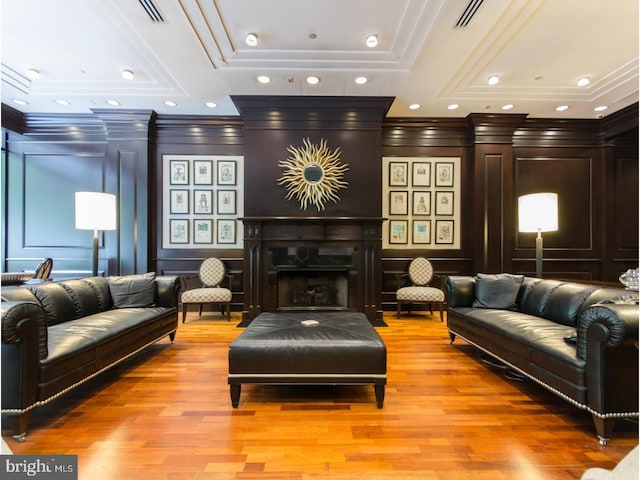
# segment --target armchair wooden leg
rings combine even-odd
[[[443,302],[440,302],[439,306],[440,316],[441,324],[443,321],[443,310],[444,306]]]
[[[182,303],[182,323],[184,324],[186,320],[187,309],[187,305],[186,303]]]

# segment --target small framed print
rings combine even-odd
[[[431,164],[424,162],[414,162],[412,165],[412,187],[429,187],[431,182],[430,183],[431,173]]]
[[[217,190],[217,214],[236,214],[236,190]]]
[[[170,189],[170,214],[189,214],[189,190],[185,189]]]
[[[436,215],[449,215],[449,216],[454,214],[454,191],[436,191],[435,199],[436,205]]]
[[[193,223],[193,243],[200,244],[213,244],[213,221],[209,219],[196,219]]]
[[[213,190],[208,189],[208,190],[193,190],[193,196],[194,214],[213,214]]]
[[[408,162],[389,162],[389,186],[408,186]]]
[[[453,162],[436,162],[435,167],[435,183],[436,187],[453,187],[454,177],[454,166]]]
[[[217,183],[219,185],[236,185],[236,162],[227,160],[223,161],[218,159],[217,164],[217,174],[218,172]]]
[[[408,220],[391,220],[389,224],[389,244],[408,244],[408,235],[407,231],[408,225]]]
[[[189,220],[185,219],[170,219],[170,244],[189,244]]]
[[[454,236],[454,220],[437,220],[435,226],[436,230],[435,243],[438,244],[453,244]]]
[[[217,243],[222,244],[236,244],[236,224],[235,220],[229,220],[217,219]]]
[[[408,191],[389,191],[389,214],[394,215],[408,215]]]
[[[431,215],[431,192],[425,191],[413,191],[412,208],[412,215]]]
[[[170,185],[189,185],[189,162],[186,160],[170,160]]]
[[[196,160],[193,164],[193,185],[213,185],[213,175],[212,166],[213,162],[209,160]]]
[[[412,239],[413,244],[431,244],[431,220],[413,220]]]

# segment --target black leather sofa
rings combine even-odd
[[[115,277],[96,277],[3,288],[1,307],[1,380],[2,384],[1,413],[7,416],[14,436],[18,440],[24,439],[29,418],[33,409],[49,402],[137,353],[166,336],[174,340],[178,324],[179,276],[158,276],[150,274]]]
[[[457,336],[498,360],[497,364],[531,379],[572,404],[591,413],[595,424],[600,443],[605,446],[612,432],[616,418],[638,417],[638,293],[622,289],[551,280],[544,280],[507,274],[489,275],[478,274],[478,276],[452,276],[445,278],[444,286],[448,305],[447,325],[452,344]]]

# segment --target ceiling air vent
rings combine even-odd
[[[483,2],[483,0],[470,0],[467,6],[462,14],[458,20],[456,24],[456,28],[462,28],[467,27],[470,22]]]
[[[152,0],[138,0],[140,4],[143,8],[151,20],[153,22],[157,23],[161,23],[165,21],[157,6],[153,2]]]

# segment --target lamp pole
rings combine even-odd
[[[97,277],[98,273],[98,262],[99,244],[98,229],[94,229],[93,244],[93,248],[92,275]]]
[[[535,246],[536,250],[536,278],[542,278],[542,274],[543,252],[543,240],[540,228],[537,234]]]

